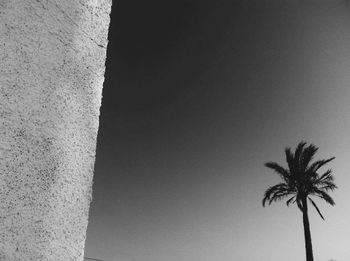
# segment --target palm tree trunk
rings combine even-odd
[[[306,261],[313,261],[313,257],[312,244],[311,237],[310,226],[309,222],[308,213],[307,201],[305,198],[303,201],[303,219],[304,233],[305,239],[306,257]]]

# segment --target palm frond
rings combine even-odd
[[[320,176],[317,180],[318,181],[333,181],[334,178],[333,177],[331,174],[332,174],[332,170],[330,169],[329,168],[326,172],[321,175]]]
[[[318,149],[319,148],[312,144],[311,144],[303,150],[302,157],[301,161],[302,169],[305,170],[313,158],[316,153]]]
[[[335,159],[335,157],[330,157],[332,158],[321,160],[319,160],[310,165],[309,170],[315,172],[323,166],[331,161]]]
[[[277,184],[268,188],[265,193],[262,201],[262,205],[265,207],[267,200],[269,204],[269,205],[274,201],[280,200],[281,199],[288,195],[292,194],[294,192],[292,191],[291,191],[288,185],[284,183],[281,183]]]
[[[319,160],[310,165],[307,169],[307,172],[310,173],[317,173],[317,172],[320,168],[334,159],[336,158],[334,157],[331,158],[323,160]]]
[[[292,194],[293,193],[289,191],[285,191],[283,192],[277,192],[273,194],[270,198],[268,203],[269,203],[270,206],[272,202],[278,201],[283,199],[288,196]]]
[[[290,181],[289,180],[289,171],[278,164],[274,162],[268,162],[264,164],[266,165],[265,166],[273,170],[278,174],[279,174],[282,179],[286,182]]]
[[[285,149],[286,161],[287,161],[289,170],[291,175],[295,174],[296,172],[296,167],[295,165],[294,156],[291,150],[291,148],[287,148]]]
[[[337,188],[337,187],[334,182],[334,178],[332,174],[332,170],[330,169],[329,169],[317,179],[314,182],[314,186],[321,190],[328,191],[332,191]]]
[[[337,188],[338,188],[334,183],[328,182],[327,183],[325,182],[319,189],[326,191],[332,191],[336,189]]]
[[[294,194],[294,196],[290,198],[286,201],[286,205],[289,206],[290,204],[295,202],[296,201],[295,198],[296,197]]]
[[[328,203],[333,206],[335,205],[335,203],[332,197],[326,192],[320,189],[316,188],[313,189],[315,190],[311,193],[309,194],[317,196],[323,199]]]
[[[306,145],[306,142],[302,141],[297,145],[297,149],[296,147],[294,155],[294,160],[296,165],[300,165],[301,156],[305,145]]]
[[[322,219],[325,220],[318,207],[314,201],[309,197],[308,198],[309,200],[315,208]]]

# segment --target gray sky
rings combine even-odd
[[[337,157],[331,164],[339,188],[333,195],[337,205],[333,208],[316,199],[327,221],[322,220],[313,209],[309,210],[315,260],[324,261],[334,258],[340,261],[350,259],[349,197],[350,181],[348,162],[350,158],[350,1],[198,1],[192,0],[162,1],[120,0],[113,8],[103,102],[101,111],[93,194],[86,245],[86,255],[108,261],[256,261],[292,261],[305,259],[304,239],[301,214],[295,205],[287,208],[283,201],[266,208],[261,207],[262,196],[267,187],[278,182],[278,177],[263,166],[264,162],[277,161],[284,165],[284,149],[287,145],[294,148],[301,139],[319,146],[318,158]]]

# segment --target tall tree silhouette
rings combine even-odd
[[[319,175],[319,169],[334,159],[335,157],[323,160],[318,160],[312,163],[311,162],[318,149],[319,148],[312,144],[306,147],[306,142],[300,142],[296,147],[294,154],[289,147],[285,149],[286,160],[288,164],[288,168],[285,168],[274,162],[269,162],[265,163],[265,166],[275,171],[280,176],[283,181],[275,185],[268,188],[265,193],[262,202],[264,208],[267,202],[269,205],[275,201],[288,198],[286,202],[287,206],[291,204],[296,203],[303,216],[304,234],[305,238],[306,258],[307,261],[313,261],[313,256],[312,245],[308,213],[308,201],[313,205],[323,220],[324,218],[315,202],[310,196],[316,196],[324,200],[331,205],[335,205],[334,199],[327,193],[337,188],[335,184],[331,168]]]

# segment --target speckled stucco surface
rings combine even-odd
[[[91,200],[93,172],[100,105],[104,76],[108,26],[110,17],[111,0],[0,0],[0,198],[0,260],[13,261],[70,261],[82,261],[88,220],[89,205]]]

